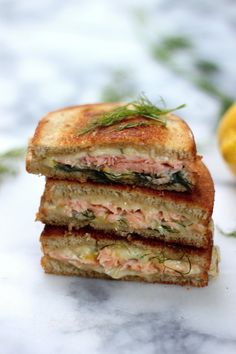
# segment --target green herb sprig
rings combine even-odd
[[[165,269],[167,268],[168,269],[172,270],[177,273],[181,275],[182,276],[190,274],[192,267],[192,265],[190,259],[188,255],[184,253],[177,259],[174,260],[177,261],[181,261],[186,260],[188,264],[188,269],[186,272],[182,272],[172,268],[172,267],[166,265],[165,262],[168,262],[166,261],[170,260],[172,261],[173,259],[166,256],[164,252],[165,251],[161,251],[159,255],[157,256],[150,257],[149,260],[150,261],[154,259],[157,259],[159,263],[164,265]],[[165,270],[164,271],[165,273]]]
[[[218,231],[223,235],[229,237],[236,237],[236,230],[235,230],[228,232],[223,231],[222,229],[217,226]]]
[[[215,83],[217,76],[221,74],[222,70],[217,63],[206,58],[196,57],[196,52],[194,46],[189,37],[181,36],[174,36],[176,35],[164,37],[159,43],[152,43],[150,46],[150,52],[155,60],[162,62],[166,66],[167,66],[176,74],[182,77],[193,84],[196,87],[207,94],[215,98],[220,103],[219,118],[222,117],[223,113],[233,104],[234,100],[233,95],[229,95],[223,91],[221,87]],[[192,63],[191,70],[182,66],[181,69],[176,60],[176,53],[184,53]]]
[[[124,124],[122,124],[114,128],[113,131],[123,131],[121,130],[137,127],[143,126],[147,126],[151,125],[147,122],[141,121],[137,122],[132,122]]]
[[[137,100],[129,103],[125,105],[117,107],[106,113],[99,115],[85,128],[80,131],[77,135],[83,135],[90,132],[95,130],[98,128],[111,126],[124,120],[137,117],[142,117],[150,119],[155,121],[164,126],[166,126],[166,115],[169,113],[182,108],[185,107],[185,103],[179,106],[172,109],[164,109],[154,105],[145,95],[141,95]],[[128,123],[121,125],[116,128],[120,131],[129,128],[131,128],[145,124],[149,124],[146,122],[128,122]]]
[[[17,168],[16,164],[18,160],[19,160],[24,157],[25,149],[23,148],[15,148],[13,149],[12,149],[0,154],[0,182],[2,181],[4,177],[7,177],[11,175],[16,175],[18,171]]]

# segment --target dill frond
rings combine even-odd
[[[217,226],[218,231],[223,235],[229,237],[236,237],[236,230],[235,230],[228,232],[223,231],[222,229]]]
[[[23,148],[15,148],[2,153],[0,153],[0,182],[2,182],[3,178],[7,177],[11,175],[16,175],[18,170],[17,167],[17,161],[24,157],[25,149]]]
[[[123,131],[121,130],[137,127],[143,126],[147,126],[151,125],[147,122],[141,121],[137,122],[132,122],[124,124],[122,124],[118,126],[113,129],[115,131]]]
[[[142,117],[150,119],[166,127],[166,115],[169,113],[182,108],[185,107],[185,103],[179,106],[172,109],[161,108],[154,105],[145,95],[141,95],[138,99],[125,105],[117,107],[103,114],[96,116],[94,120],[85,128],[80,131],[77,135],[82,135],[90,132],[98,128],[106,127],[111,126],[125,120],[132,118],[138,117]],[[141,122],[137,122],[131,126],[131,123],[127,123],[117,129],[120,130],[130,128],[136,126],[141,125]]]

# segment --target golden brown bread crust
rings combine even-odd
[[[91,122],[97,114],[104,113],[122,104],[120,103],[102,103],[100,104],[92,104],[70,107],[55,111],[48,114],[40,121],[30,144],[30,149],[33,150],[38,147],[43,147],[47,150],[53,149],[57,149],[57,152],[65,152],[71,150],[71,148],[83,149],[92,147],[95,145],[109,146],[121,144],[144,146],[160,146],[164,149],[185,153],[188,158],[194,160],[196,155],[196,148],[192,132],[186,123],[178,117],[172,114],[168,114],[167,127],[159,124],[148,126],[136,127],[119,131],[114,131],[114,126],[100,129],[80,136],[79,132]],[[139,117],[133,120],[145,120],[145,118]]]
[[[112,185],[96,184],[91,182],[82,184],[76,181],[72,181],[51,179],[50,178],[46,180],[45,193],[44,191],[43,201],[46,201],[50,199],[50,191],[52,187],[56,184],[60,184],[65,186],[65,188],[89,188],[102,188],[108,191],[110,190],[117,191],[125,191],[131,193],[135,193],[139,194],[144,198],[150,196],[156,198],[163,198],[164,200],[171,201],[175,203],[182,203],[190,208],[197,207],[205,211],[208,221],[211,216],[213,211],[214,197],[214,186],[212,178],[206,166],[200,161],[197,162],[196,167],[198,174],[197,184],[193,193],[180,193],[173,191],[161,191],[150,189],[143,187],[137,187],[121,185]]]
[[[47,256],[43,256],[41,260],[41,264],[45,272],[45,273],[58,275],[75,276],[87,277],[92,278],[103,279],[116,280],[107,275],[89,270],[84,270],[76,268],[72,265],[55,260]],[[120,280],[131,281],[141,281],[143,282],[154,283],[171,284],[185,286],[203,287],[208,285],[208,277],[207,273],[203,273],[197,278],[188,278],[171,276],[169,275],[155,276],[151,279],[144,278],[137,276],[126,276],[121,278]]]

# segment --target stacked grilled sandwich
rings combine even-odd
[[[162,110],[145,99],[129,104],[95,104],[72,107],[50,113],[40,121],[34,135],[29,144],[26,166],[29,173],[46,175],[46,186],[36,218],[46,225],[40,239],[44,255],[41,262],[44,269],[47,273],[131,280],[140,280],[151,282],[171,283],[183,285],[207,286],[209,277],[216,275],[218,268],[218,257],[217,250],[213,245],[213,231],[212,214],[214,199],[214,186],[209,172],[197,154],[193,135],[186,123],[167,109]]]

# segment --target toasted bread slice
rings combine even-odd
[[[76,231],[68,231],[67,228],[46,226],[42,234],[40,239],[44,256],[41,262],[46,273],[69,275],[77,275],[90,277],[127,280],[136,280],[157,283],[166,283],[184,285],[190,285],[200,287],[207,285],[210,269],[217,269],[217,261],[214,257],[214,268],[211,264],[212,250],[212,245],[207,249],[198,249],[190,247],[171,245],[153,240],[144,240],[134,236],[125,239],[109,234],[87,228]]]
[[[196,147],[192,133],[187,124],[176,115],[170,114],[166,116],[166,127],[152,120],[152,125],[132,127],[128,129],[118,130],[119,123],[114,126],[100,128],[82,135],[79,133],[86,127],[100,114],[110,111],[121,104],[104,103],[71,107],[50,113],[40,121],[33,137],[30,141],[26,161],[26,168],[29,173],[42,174],[48,177],[76,180],[84,183],[88,180],[101,183],[113,183],[130,184],[149,187],[149,188],[182,191],[191,191],[196,183],[197,172],[195,168],[195,163],[199,158],[196,154]],[[132,123],[149,121],[144,117],[136,117],[131,120]]]
[[[81,184],[77,182],[51,179],[47,179],[45,190],[37,217],[42,223],[53,225],[62,225],[78,229],[87,225],[99,230],[112,231],[121,236],[126,236],[131,233],[136,233],[143,237],[160,239],[165,241],[207,248],[212,240],[211,219],[214,197],[214,189],[212,180],[206,167],[200,161],[198,168],[200,176],[194,193],[188,194],[165,191],[160,191],[137,187],[131,187],[119,185],[114,186],[90,183]]]

